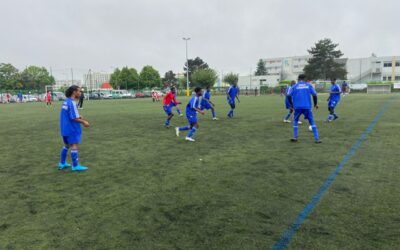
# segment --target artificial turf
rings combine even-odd
[[[90,168],[82,174],[56,170],[62,143],[58,127],[60,103],[55,103],[52,108],[46,108],[44,104],[38,103],[0,105],[0,249],[268,249],[273,246],[372,121],[386,102],[393,102],[358,151],[347,163],[331,187],[295,235],[288,248],[298,249],[400,249],[400,193],[399,148],[400,100],[397,95],[377,95],[355,94],[344,97],[337,110],[340,118],[332,123],[324,123],[327,113],[324,94],[320,98],[320,110],[314,111],[323,144],[315,144],[306,124],[301,126],[299,142],[291,144],[292,126],[281,122],[286,112],[281,96],[242,97],[234,119],[225,118],[229,108],[223,97],[214,97],[219,121],[212,121],[210,111],[200,118],[200,127],[193,143],[184,141],[185,132],[177,139],[174,129],[164,129],[163,124],[165,117],[160,103],[153,103],[150,99],[93,101],[86,102],[81,114],[90,121],[91,127],[84,130],[80,154],[80,162]],[[172,126],[186,125],[186,118],[174,116]],[[179,98],[186,104],[187,98]]]

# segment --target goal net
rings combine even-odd
[[[386,84],[372,85],[369,84],[367,87],[367,93],[371,94],[376,93],[380,94],[381,93],[391,93],[391,86],[390,84]]]

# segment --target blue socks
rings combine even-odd
[[[170,124],[170,120],[168,118],[165,122],[165,126],[169,126]]]
[[[290,111],[285,118],[285,120],[288,120],[290,118],[291,114]]]
[[[229,117],[233,117],[233,111],[234,113],[233,109],[231,109],[228,114]]]
[[[312,125],[312,131],[314,135],[315,141],[318,141],[319,140],[319,136],[318,131],[316,125]]]
[[[181,115],[181,111],[178,107],[177,109],[177,113],[180,115]]]
[[[65,164],[66,162],[68,152],[69,148],[65,147],[63,147],[60,154],[60,162],[61,164]]]
[[[296,140],[298,137],[298,121],[295,121],[293,125],[294,137]]]
[[[179,131],[189,130],[190,128],[190,126],[186,126],[182,127],[179,127]]]
[[[214,119],[216,116],[215,110],[212,110],[212,115]]]
[[[192,137],[196,132],[197,130],[194,126],[190,131],[187,136],[190,137]]]
[[[77,167],[79,164],[78,150],[76,149],[72,149],[71,151],[72,165],[73,167]]]

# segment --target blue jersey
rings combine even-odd
[[[330,101],[339,102],[341,97],[341,89],[339,85],[337,84],[335,84],[331,86],[330,93],[331,91],[329,99]]]
[[[196,115],[197,113],[195,112],[197,112],[195,108],[201,109],[200,103],[201,105],[201,98],[200,98],[197,96],[192,96],[190,100],[186,107],[186,115],[188,116],[192,115]]]
[[[239,92],[239,88],[236,86],[231,86],[227,91],[228,96],[230,97],[230,101],[235,101],[235,99]]]
[[[60,125],[61,135],[64,136],[80,135],[82,133],[82,129],[80,123],[79,123],[74,120],[80,117],[80,116],[78,112],[77,107],[74,101],[70,98],[69,98],[64,101],[64,102],[61,109],[60,116]]]
[[[312,109],[311,96],[311,95],[316,96],[317,94],[313,86],[309,83],[302,81],[300,81],[291,87],[289,93],[288,91],[288,95],[292,98],[294,109]]]
[[[210,100],[211,96],[211,91],[207,91],[207,89],[203,94],[203,98],[209,100]]]

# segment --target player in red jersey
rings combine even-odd
[[[177,101],[175,95],[175,88],[171,86],[171,90],[164,96],[163,101],[163,108],[166,114],[167,114],[167,118],[165,122],[165,127],[168,128],[170,127],[170,121],[173,116],[174,116],[172,112],[172,108],[177,105],[181,103]]]
[[[52,103],[52,96],[51,91],[48,91],[45,98],[46,100],[46,106],[50,105],[51,107]]]

